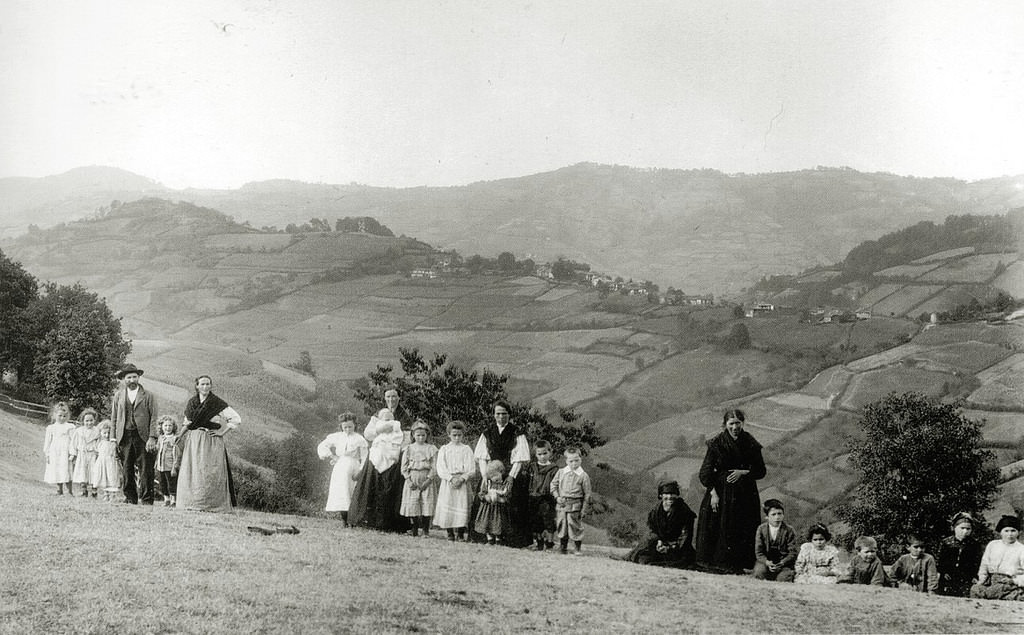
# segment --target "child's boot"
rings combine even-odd
[[[566,554],[568,547],[568,537],[564,537],[560,539],[560,548],[559,550],[561,554]]]
[[[91,487],[91,494],[92,498],[96,499],[98,495],[98,491],[96,487]]]
[[[536,542],[535,551],[543,551],[545,547],[543,536],[537,533],[534,537]]]
[[[176,507],[176,496],[172,494],[170,497],[170,506],[172,507]]]
[[[581,547],[582,541],[578,540],[574,542],[574,555],[582,555],[581,552]]]
[[[348,518],[348,511],[342,511],[341,513],[340,511],[343,527],[349,527]]]
[[[416,537],[419,535],[418,528],[418,519],[414,517],[410,519],[411,528],[410,532],[412,537]]]
[[[421,516],[421,527],[424,538],[429,536],[429,530],[431,522],[431,516]]]
[[[57,485],[57,495],[63,495],[64,493],[63,488],[63,484],[59,483]]]
[[[73,482],[69,481],[67,482],[66,483],[66,487],[68,495],[73,496],[72,483]]]
[[[461,527],[457,529],[457,537],[458,541],[462,542],[467,540],[465,531],[466,531],[464,527]]]
[[[447,536],[447,540],[451,542],[453,542],[456,540],[454,528],[447,528],[446,530]]]

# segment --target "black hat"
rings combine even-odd
[[[669,494],[680,495],[680,487],[676,481],[665,481],[658,484],[658,495]]]
[[[996,531],[998,532],[1007,527],[1010,527],[1014,529],[1020,530],[1020,521],[1018,517],[1009,515],[1003,515],[998,522],[996,526]]]
[[[144,371],[138,368],[133,364],[130,363],[123,366],[115,375],[117,379],[123,379],[126,375],[131,374],[136,374],[140,376],[144,374]]]

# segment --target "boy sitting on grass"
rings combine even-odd
[[[859,536],[855,542],[856,553],[851,560],[848,574],[839,580],[840,583],[859,584],[881,586],[889,586],[889,582],[881,561],[876,557],[877,549],[877,541],[871,536]]]
[[[794,564],[797,556],[797,540],[795,531],[784,520],[785,511],[782,502],[777,499],[769,499],[762,505],[767,521],[759,526],[755,535],[755,553],[756,561],[754,565],[753,576],[757,579],[785,582],[793,582],[795,574]]]
[[[939,578],[935,559],[929,554],[925,552],[925,544],[921,539],[911,534],[907,539],[907,546],[908,552],[897,559],[890,571],[893,580],[899,588],[929,593],[935,593],[938,587]]]

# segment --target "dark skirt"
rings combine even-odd
[[[479,507],[474,524],[474,528],[477,533],[495,536],[504,536],[510,533],[511,528],[510,523],[508,503],[490,503],[482,500]]]
[[[651,537],[647,542],[636,547],[625,557],[629,561],[639,564],[675,568],[689,568],[693,566],[695,559],[695,553],[692,547],[688,544],[676,549],[672,549],[664,553],[657,552],[658,537]]]
[[[349,525],[366,527],[379,530],[401,532],[409,528],[408,521],[399,514],[404,481],[399,462],[382,472],[377,472],[372,462],[366,461],[353,490],[348,515]]]
[[[706,493],[701,503],[696,533],[696,558],[701,565],[713,571],[736,573],[753,567],[755,560],[754,545],[757,528],[761,521],[760,499],[755,483],[743,477],[738,483],[725,485],[719,503],[718,511],[712,511],[710,503],[710,492]]]

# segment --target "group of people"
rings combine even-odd
[[[455,420],[446,426],[448,442],[438,448],[429,442],[430,426],[417,418],[406,431],[402,426],[402,417],[410,418],[394,388],[384,392],[385,407],[372,415],[362,434],[356,433],[353,413],[339,415],[339,430],[327,436],[317,447],[318,456],[333,463],[326,511],[338,514],[344,524],[428,536],[432,526],[444,530],[449,541],[468,541],[475,535],[488,544],[533,545],[538,550],[553,549],[558,537],[560,551],[581,553],[584,519],[592,494],[590,479],[581,466],[582,456],[578,447],[564,450],[565,467],[556,464],[551,444],[539,439],[532,448],[537,460],[531,460],[531,449],[524,432],[510,420],[511,406],[502,400],[494,404],[493,421],[482,433],[473,448],[465,443],[466,424]]]
[[[510,419],[511,405],[501,400],[493,405],[493,419],[471,448],[465,441],[466,423],[452,420],[446,427],[448,442],[438,448],[430,442],[430,425],[409,415],[393,387],[384,392],[385,407],[376,412],[359,435],[353,413],[340,414],[338,431],[327,436],[317,447],[318,456],[333,463],[326,511],[336,513],[345,525],[429,535],[432,526],[444,530],[449,541],[469,541],[474,535],[490,544],[531,545],[538,551],[554,549],[556,537],[561,553],[581,553],[584,521],[593,491],[578,448],[567,448],[560,467],[549,442],[537,439],[531,447],[525,433]],[[930,593],[981,598],[1024,600],[1024,544],[1019,543],[1020,520],[1005,515],[995,527],[1000,537],[983,548],[971,537],[977,521],[964,511],[952,518],[952,535],[940,543],[937,557],[927,553],[923,541],[912,535],[906,541],[907,552],[885,570],[872,536],[859,536],[852,560],[843,568],[827,527],[816,523],[798,548],[796,531],[784,521],[785,505],[775,498],[761,504],[756,482],[767,474],[760,443],[744,429],[745,414],[739,409],[724,412],[721,432],[710,440],[698,475],[704,494],[697,515],[683,500],[678,482],[660,483],[657,504],[647,517],[651,535],[626,556],[635,563],[727,573],[752,573],[755,578],[808,584],[856,583],[907,588]],[[116,375],[122,382],[111,401],[111,418],[102,421],[94,409],[83,409],[75,426],[66,403],[56,403],[44,438],[45,481],[57,485],[57,493],[73,495],[72,484],[77,482],[82,496],[111,498],[121,491],[125,503],[153,504],[156,475],[165,504],[207,511],[226,511],[235,505],[235,493],[223,435],[240,424],[239,414],[213,392],[209,375],[196,377],[194,396],[186,403],[180,427],[172,415],[158,416],[156,399],[139,384],[143,371],[130,363]]]
[[[129,363],[117,373],[120,384],[111,401],[110,418],[102,420],[94,409],[86,408],[79,415],[79,426],[70,422],[70,409],[66,403],[58,402],[51,410],[51,422],[45,430],[43,452],[46,462],[43,481],[56,485],[58,495],[74,495],[73,484],[77,482],[81,497],[97,498],[101,490],[106,501],[122,497],[124,503],[150,505],[154,503],[156,482],[165,505],[208,511],[225,511],[236,505],[235,492],[223,436],[242,422],[238,413],[212,391],[212,379],[206,374],[195,379],[195,394],[186,402],[180,426],[174,415],[159,415],[156,398],[140,384],[144,371]]]

